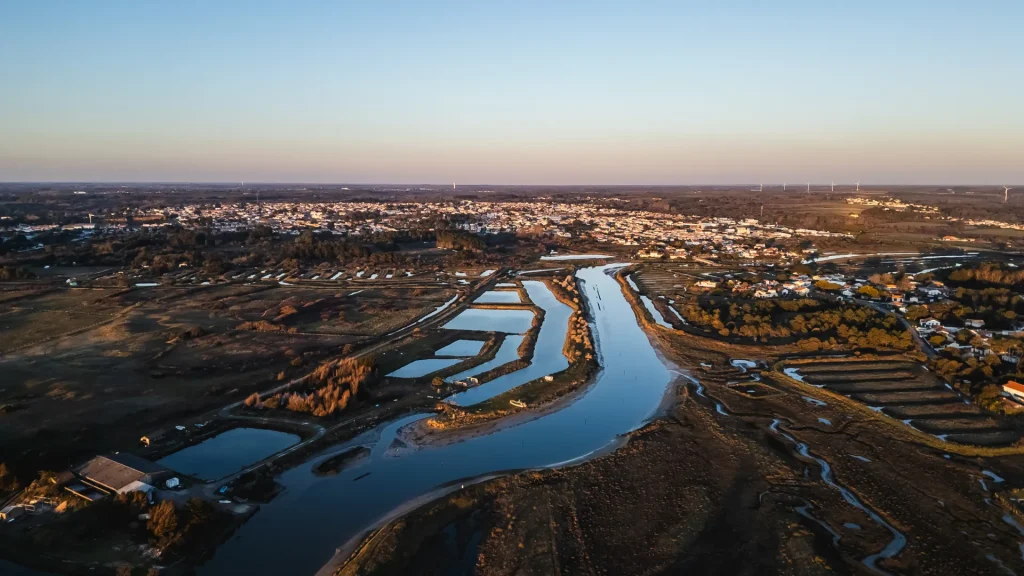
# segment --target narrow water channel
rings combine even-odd
[[[805,458],[814,460],[819,466],[821,479],[829,486],[839,491],[846,502],[864,512],[872,521],[888,530],[892,536],[890,542],[879,552],[863,559],[862,563],[875,573],[883,575],[890,574],[876,565],[880,560],[893,557],[900,553],[906,545],[907,539],[905,535],[886,521],[872,508],[864,503],[848,489],[835,480],[830,464],[825,460],[813,454],[807,444],[797,440],[790,434],[780,429],[780,420],[775,418],[770,426],[771,431],[781,436],[795,445],[798,453]]]
[[[441,447],[418,450],[391,450],[399,428],[428,414],[415,415],[384,425],[368,459],[331,477],[315,477],[311,470],[320,457],[285,473],[278,479],[287,489],[252,518],[198,570],[203,575],[246,574],[314,574],[347,540],[356,537],[393,511],[449,485],[457,486],[463,480],[515,470],[564,465],[614,447],[624,434],[643,424],[656,410],[672,377],[653,349],[610,272],[620,264],[581,269],[577,274],[593,317],[591,321],[603,369],[582,398],[554,413],[484,436]],[[375,435],[369,432],[348,444],[371,443]]]

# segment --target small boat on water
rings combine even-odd
[[[522,402],[523,401],[512,399],[514,400],[510,400],[510,404],[515,407],[520,408],[526,408],[526,403]]]

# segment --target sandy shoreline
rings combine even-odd
[[[532,407],[514,412],[506,416],[499,416],[490,420],[449,429],[439,429],[430,427],[425,419],[408,424],[397,432],[396,437],[415,449],[439,447],[453,444],[532,421],[567,407],[580,398],[588,392],[603,370],[599,370],[588,382],[578,386],[576,390],[548,402]]]

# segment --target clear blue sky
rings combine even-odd
[[[0,0],[0,180],[230,181],[444,183],[754,183],[759,182],[1024,183],[1024,1],[997,1],[618,2],[421,0],[399,1],[98,1]]]

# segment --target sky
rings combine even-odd
[[[379,0],[367,1],[147,1],[0,0],[0,181],[448,183],[485,184],[709,184],[835,182],[910,184],[1024,184],[1024,42],[1021,31],[1023,1],[685,1]]]

